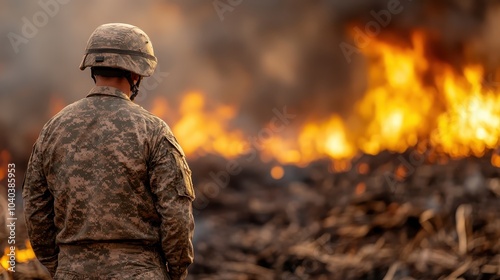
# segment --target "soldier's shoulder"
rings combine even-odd
[[[142,111],[143,109],[143,114],[149,118],[154,123],[157,139],[166,139],[172,146],[174,148],[178,151],[180,155],[184,156],[185,155],[183,150],[176,138],[173,132],[169,126],[164,120],[150,112],[141,107]]]
[[[81,106],[81,103],[85,102],[85,99],[80,99],[66,106],[49,119],[45,124],[43,128],[44,129],[46,129],[50,127],[50,126],[62,121],[70,119],[74,119],[74,114],[77,109]]]

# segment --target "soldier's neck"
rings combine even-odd
[[[107,86],[116,88],[120,90],[126,94],[130,97],[131,93],[130,89],[130,85],[126,78],[122,78],[108,77],[96,76],[96,86]]]

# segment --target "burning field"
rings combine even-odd
[[[401,12],[388,14],[389,1],[365,1],[350,4],[340,1],[309,4],[289,4],[286,9],[290,14],[274,12],[277,4],[245,1],[227,12],[221,22],[213,5],[193,6],[198,1],[188,1],[184,4],[148,2],[142,9],[158,20],[167,15],[171,29],[161,30],[148,20],[137,23],[158,38],[165,32],[179,43],[174,48],[160,38],[156,49],[160,58],[166,58],[165,49],[183,58],[186,64],[172,60],[171,74],[152,77],[159,85],[145,84],[141,105],[168,123],[185,151],[192,170],[197,198],[194,203],[196,230],[194,241],[196,256],[188,279],[301,279],[500,279],[500,72],[496,70],[500,64],[500,43],[494,40],[500,8],[492,1],[401,1],[392,10]],[[24,166],[30,153],[7,135],[0,138],[0,185],[5,183],[4,167],[9,161]],[[22,276],[28,278],[43,274],[27,240],[19,249],[19,274],[4,273],[5,278]],[[46,108],[35,115],[50,117],[71,101],[50,86],[43,88]],[[42,125],[27,113],[27,121],[13,131],[30,147]],[[0,128],[13,129],[11,122],[1,121]],[[79,12],[83,4],[72,3]],[[19,239],[28,239],[21,229]],[[5,254],[0,263],[6,267]],[[4,112],[11,110],[3,102]],[[176,92],[171,97],[163,92]],[[20,96],[28,96],[19,89]]]
[[[467,65],[459,70],[444,62],[427,59],[425,34],[415,31],[406,45],[375,39],[367,49],[361,49],[367,60],[367,91],[348,116],[334,114],[322,121],[308,121],[298,124],[290,124],[293,135],[271,134],[273,122],[260,132],[260,146],[247,141],[240,130],[227,131],[225,123],[231,116],[231,109],[220,108],[210,114],[200,112],[200,122],[195,121],[197,114],[184,116],[173,128],[177,135],[196,130],[204,140],[187,142],[187,150],[216,155],[240,164],[246,160],[235,151],[251,153],[258,149],[262,166],[257,168],[248,164],[230,179],[224,177],[225,166],[213,156],[204,156],[193,165],[198,171],[198,176],[212,179],[198,182],[199,236],[196,244],[201,260],[192,268],[192,274],[204,279],[458,279],[500,279],[500,208],[498,204],[500,193],[500,156],[497,152],[500,129],[500,96],[480,65]],[[186,96],[194,107],[188,112],[198,112],[203,103],[201,95],[193,93]],[[210,132],[226,131],[224,138],[213,137]],[[158,101],[155,108],[160,112],[163,102]]]
[[[367,90],[361,100],[355,103],[351,112],[344,117],[334,113],[321,120],[296,120],[297,114],[282,108],[272,110],[277,115],[252,138],[246,135],[245,131],[230,127],[230,123],[235,117],[237,108],[225,106],[209,109],[204,107],[205,99],[203,92],[187,92],[180,105],[179,114],[172,123],[174,133],[181,139],[187,139],[184,144],[187,154],[193,157],[206,154],[215,154],[227,158],[232,158],[246,153],[248,149],[259,149],[262,162],[275,161],[281,164],[305,166],[319,159],[328,158],[334,161],[350,161],[362,154],[376,155],[384,151],[401,153],[411,148],[423,153],[432,150],[432,156],[441,155],[445,158],[454,159],[469,157],[482,157],[497,147],[500,136],[500,90],[493,82],[491,74],[487,78],[481,65],[468,65],[458,70],[442,62],[436,62],[426,58],[425,35],[416,30],[407,46],[393,45],[389,42],[372,40],[369,49],[361,49],[367,60]],[[166,100],[158,97],[153,104],[152,112],[165,119],[170,119],[173,111]],[[492,165],[500,164],[495,153],[491,158]],[[260,143],[256,145],[254,139]]]

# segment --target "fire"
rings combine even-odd
[[[264,141],[263,142],[262,156],[266,162],[266,159],[275,159],[282,163],[303,165],[322,157],[328,157],[337,159],[352,158],[356,152],[355,148],[351,143],[347,135],[347,130],[341,118],[337,115],[333,115],[329,120],[321,123],[310,122],[303,126],[299,133],[298,137],[292,137],[291,140],[278,135]]]
[[[464,70],[465,80],[458,80],[449,70],[442,78],[442,83],[448,107],[446,112],[440,115],[438,118],[437,128],[433,131],[432,138],[433,143],[441,146],[444,152],[453,157],[457,157],[468,155],[483,156],[487,149],[493,149],[497,146],[500,135],[500,94],[482,86],[482,69],[478,67],[469,67]]]
[[[23,263],[28,262],[36,258],[35,254],[31,246],[30,242],[27,240],[25,242],[25,249],[20,249],[16,247],[15,252],[16,259],[16,263]],[[9,261],[9,257],[10,256],[6,255],[10,253],[10,245],[5,248],[4,254],[0,260],[0,265],[6,269],[10,268]]]
[[[428,68],[428,64],[424,56],[422,36],[416,35],[414,39],[414,49],[397,48],[387,43],[374,41],[372,46],[364,50],[366,56],[371,63],[368,72],[368,84],[369,88],[365,96],[356,106],[354,118],[359,119],[364,124],[361,133],[357,135],[358,143],[358,149],[369,154],[376,154],[383,150],[403,152],[410,146],[414,146],[425,129],[425,122],[429,117],[432,106],[434,93],[431,89],[424,86],[421,81],[423,74]]]
[[[352,157],[356,151],[347,138],[346,128],[343,122],[339,116],[335,115],[326,122],[322,124],[307,123],[300,133],[298,140],[300,149],[300,153],[303,161],[312,161],[322,154],[327,155],[333,158],[345,158]]]
[[[247,146],[242,132],[238,130],[231,131],[228,126],[229,121],[236,116],[236,112],[234,108],[227,106],[220,106],[211,111],[206,109],[206,104],[204,96],[201,92],[193,91],[187,93],[181,103],[179,111],[180,116],[173,129],[174,134],[178,139],[182,139],[181,144],[186,154],[190,155],[199,154],[197,155],[210,154],[219,154],[229,158],[235,157],[245,152]],[[172,119],[172,114],[166,101],[160,99],[155,102],[152,112],[160,117],[168,119]]]
[[[335,160],[331,167],[333,171],[349,170],[352,166],[349,161],[361,153],[376,154],[382,151],[403,152],[412,146],[423,153],[427,144],[435,150],[437,159],[442,159],[441,155],[451,158],[482,156],[488,151],[496,147],[500,138],[500,93],[483,85],[484,70],[475,64],[456,69],[443,62],[430,59],[426,56],[424,33],[414,32],[411,43],[406,46],[388,43],[382,40],[373,40],[368,47],[361,50],[368,62],[367,77],[368,87],[363,98],[354,104],[350,113],[342,117],[336,114],[322,120],[308,119],[308,115],[287,127],[286,132],[273,134],[263,139],[259,150],[262,160],[266,162],[276,161],[282,164],[294,164],[303,166],[317,159],[328,158]],[[180,108],[180,115],[172,128],[189,156],[213,153],[229,158],[237,157],[246,151],[249,146],[243,129],[231,129],[228,125],[237,114],[236,108],[223,105],[208,111],[202,92],[190,92],[185,95]],[[155,103],[156,112],[165,113],[160,101]],[[275,178],[280,178],[281,172],[276,167],[272,173]],[[497,155],[491,162],[496,165],[500,165]],[[359,172],[367,172],[367,167],[363,166]]]
[[[10,163],[11,159],[10,153],[6,150],[2,150],[0,153],[0,181],[1,181],[6,178],[7,175],[8,165]]]
[[[363,99],[356,104],[354,112],[349,118],[363,124],[360,130],[349,132],[350,138],[357,151],[375,155],[383,150],[402,152],[411,147],[415,147],[420,140],[429,141],[432,146],[452,158],[471,156],[483,156],[488,149],[495,149],[500,138],[500,92],[495,92],[483,84],[484,76],[482,67],[475,65],[468,65],[459,71],[442,62],[429,60],[425,55],[425,35],[416,31],[413,35],[411,47],[403,47],[381,41],[375,41],[367,48],[362,50],[369,62],[368,77],[368,89]],[[435,79],[424,83],[423,78],[431,76]]]

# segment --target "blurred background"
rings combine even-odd
[[[44,123],[65,106],[86,96],[94,84],[88,71],[78,69],[89,36],[98,25],[111,22],[125,22],[141,27],[151,38],[159,64],[154,76],[144,81],[136,102],[168,122],[185,151],[192,170],[197,196],[194,206],[196,225],[195,243],[196,257],[188,279],[439,279],[500,279],[500,171],[500,156],[497,150],[500,137],[500,38],[500,1],[488,0],[421,0],[322,0],[297,2],[233,0],[142,1],[0,0],[0,186],[6,190],[7,163],[16,163],[18,217],[22,217],[21,184],[32,147]],[[42,273],[33,256],[22,222],[17,230],[19,274],[3,272],[4,278],[31,277]],[[0,261],[7,268],[5,255]],[[0,232],[2,242],[8,236]]]

